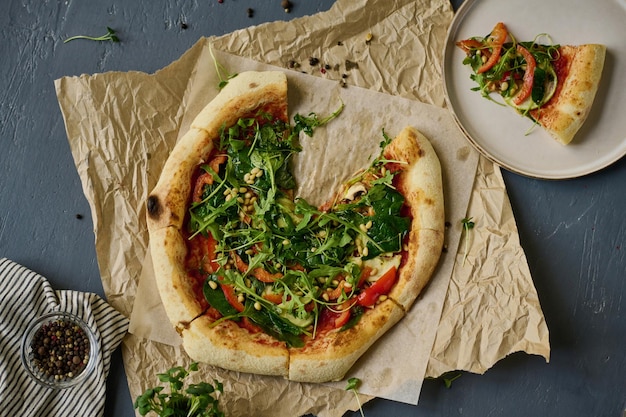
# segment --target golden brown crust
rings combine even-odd
[[[235,322],[228,320],[223,321],[212,327],[213,320],[207,316],[202,316],[191,323],[182,333],[184,349],[192,359],[219,366],[226,369],[250,373],[288,377],[289,355],[286,345],[263,333],[252,333],[245,329],[238,326]]]
[[[567,62],[567,70],[562,84],[550,101],[540,109],[531,113],[545,130],[558,141],[563,144],[570,143],[585,121],[591,109],[601,77],[606,53],[606,46],[597,44],[588,44],[576,46],[563,46],[559,49],[562,58]]]
[[[440,257],[443,245],[445,217],[442,179],[440,162],[430,142],[418,131],[412,127],[406,127],[392,142],[385,151],[392,159],[408,162],[408,167],[398,178],[398,187],[402,192],[412,217],[411,229],[407,244],[408,253],[405,263],[399,271],[398,281],[389,296],[395,300],[408,310],[430,279]]]
[[[150,247],[156,283],[165,311],[173,326],[179,331],[204,312],[206,306],[201,305],[196,295],[201,283],[194,282],[185,269],[185,258],[187,253],[186,244],[179,230],[173,227],[168,227],[150,231]]]
[[[342,379],[348,371],[354,364],[367,350],[377,340],[405,315],[405,311],[393,301],[388,299],[367,310],[355,326],[345,331],[334,330],[307,343],[306,347],[295,349],[290,349],[289,370],[289,380],[305,382],[324,382]]]

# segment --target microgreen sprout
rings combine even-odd
[[[95,41],[105,41],[109,40],[115,43],[120,41],[115,32],[111,27],[107,27],[107,34],[97,37],[88,36],[84,35],[79,35],[68,38],[64,40],[64,43],[70,42],[70,41],[79,39],[83,39]]]
[[[449,372],[442,375],[441,378],[443,381],[446,388],[450,388],[453,382],[457,379],[462,375],[461,372]]]
[[[210,48],[209,51],[213,60],[215,67],[217,75],[220,81],[218,85],[219,90],[223,89],[228,83],[231,78],[237,77],[238,73],[231,74],[223,65],[218,62],[214,55],[212,48]]]
[[[358,387],[360,386],[361,382],[362,381],[358,378],[354,377],[348,379],[347,384],[345,389],[348,391],[352,391],[355,395],[360,412],[362,417],[364,417],[364,413],[362,407],[362,405],[359,398]]]
[[[144,393],[137,398],[133,407],[138,410],[140,415],[144,416],[150,412],[155,412],[159,417],[172,416],[201,417],[225,417],[224,413],[219,410],[217,394],[223,392],[223,385],[215,379],[214,385],[204,382],[196,384],[190,384],[184,389],[184,380],[192,371],[198,371],[198,363],[192,363],[188,369],[181,366],[173,367],[166,372],[158,375],[160,382],[168,384],[170,392],[162,392],[165,388],[161,386],[147,389]]]
[[[463,261],[463,266],[465,263],[466,259],[468,255],[469,247],[470,233],[471,229],[473,229],[475,225],[475,223],[473,222],[471,217],[467,218],[465,218],[461,220],[461,222],[463,227],[463,231],[465,234],[465,247]]]

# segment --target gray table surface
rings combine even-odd
[[[52,81],[63,76],[116,70],[153,72],[171,63],[203,36],[224,34],[243,27],[273,20],[285,20],[330,9],[333,0],[295,0],[291,14],[284,14],[279,0],[265,1],[239,0],[201,0],[193,1],[171,0],[3,0],[0,29],[0,254],[47,277],[54,288],[90,291],[103,295],[95,252],[92,220],[72,159]],[[531,179],[507,172],[503,173],[527,257],[550,331],[552,355],[549,365],[540,357],[516,353],[498,363],[484,375],[465,374],[447,389],[441,381],[425,381],[418,407],[376,399],[365,406],[365,416],[584,416],[626,416],[626,280],[626,159],[622,159],[609,168],[582,178],[554,182]],[[129,417],[134,415],[119,348],[114,355],[108,386],[105,416]],[[87,43],[64,46],[62,40],[73,34],[104,32],[107,25],[116,29],[123,40],[119,45]],[[249,7],[255,10],[253,18],[246,14]]]

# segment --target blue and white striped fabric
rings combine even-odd
[[[111,354],[121,342],[128,328],[128,320],[96,294],[67,290],[55,291],[44,277],[7,259],[0,259],[0,416],[41,417],[51,417],[102,416],[104,411],[106,380],[110,367]],[[55,390],[41,386],[31,379],[23,368],[20,359],[20,341],[29,323],[43,314],[57,310],[70,312],[82,318],[95,333],[99,345],[98,358],[96,369],[85,382],[74,387],[62,390]]]

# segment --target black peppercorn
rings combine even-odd
[[[32,352],[32,359],[35,366],[41,373],[57,381],[63,381],[78,376],[84,369],[89,359],[90,347],[88,336],[82,328],[69,320],[57,319],[44,324],[35,332],[30,345]]]
[[[281,2],[281,6],[287,14],[288,13],[292,10],[291,9],[293,6],[290,0],[282,0]]]

